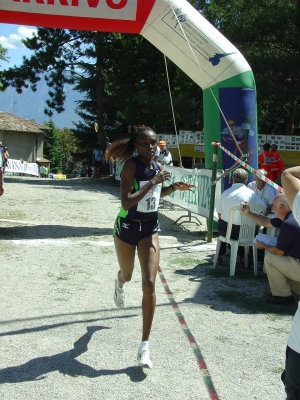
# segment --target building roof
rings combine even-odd
[[[22,132],[37,133],[45,133],[45,130],[49,130],[50,128],[44,125],[31,121],[3,111],[0,111],[0,131]]]
[[[36,160],[36,162],[41,163],[51,163],[51,161],[45,158],[41,157],[37,157]]]

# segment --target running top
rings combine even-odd
[[[145,196],[135,205],[128,210],[124,210],[121,206],[118,216],[120,217],[144,221],[153,220],[158,220],[158,208],[160,197],[161,192],[162,184],[158,184],[153,186]],[[141,188],[151,180],[153,176],[160,172],[160,168],[158,164],[154,161],[152,161],[153,170],[147,167],[136,157],[132,157],[131,159],[136,165],[136,172],[134,178],[134,183],[133,185],[134,189],[133,193],[137,192]]]

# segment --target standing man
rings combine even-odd
[[[41,163],[39,171],[40,173],[40,177],[43,178],[44,177],[45,169],[45,168]]]
[[[271,147],[271,173],[273,177],[275,182],[279,179],[280,179],[282,173],[284,169],[284,164],[279,153],[277,151],[278,146],[276,144],[272,144]]]
[[[258,167],[267,171],[269,179],[270,179],[273,181],[274,181],[273,176],[271,173],[271,154],[270,152],[271,146],[269,143],[265,143],[263,146],[263,153],[258,155]]]
[[[267,254],[264,260],[265,265],[270,287],[273,297],[266,300],[266,302],[280,305],[295,304],[295,300],[291,290],[300,295],[300,227],[296,221],[289,206],[284,194],[278,194],[273,201],[272,207],[276,217],[271,219],[264,216],[257,215],[250,212],[248,203],[245,203],[245,207],[241,211],[248,217],[258,224],[267,228],[272,227],[279,228],[279,232],[276,247],[259,241],[256,242],[256,248],[267,250]]]
[[[97,144],[96,148],[93,152],[93,163],[95,167],[95,172],[94,177],[96,178],[100,178],[101,176],[103,164],[103,155],[104,155],[101,144]]]
[[[165,141],[161,140],[159,143],[160,153],[157,160],[161,165],[173,166],[172,157],[171,153],[167,150]]]
[[[0,150],[1,154],[0,161],[0,196],[2,196],[4,192],[4,188],[3,185],[4,181],[3,172],[3,159],[2,154],[4,150],[4,147],[2,146],[2,142],[0,142]]]

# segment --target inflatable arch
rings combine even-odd
[[[247,150],[250,154],[248,162],[253,168],[257,169],[257,147],[256,96],[254,77],[250,67],[242,55],[228,40],[185,0],[2,0],[0,6],[0,22],[70,29],[141,34],[179,67],[197,84],[203,89],[204,102],[205,150],[205,168],[212,168],[213,150],[212,141],[219,141],[231,152],[239,157],[245,143],[245,129],[249,133]],[[233,159],[224,153],[219,158],[219,168],[225,169],[233,164]]]

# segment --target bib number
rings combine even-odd
[[[137,206],[137,211],[145,213],[155,212],[159,209],[158,208],[160,197],[162,184],[158,184],[158,185],[153,186],[149,191],[144,197],[144,198],[140,200]],[[140,188],[141,188],[146,184],[149,182],[147,181],[141,181],[140,184]]]

